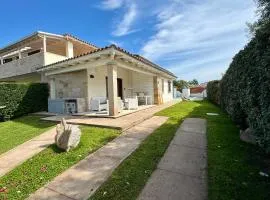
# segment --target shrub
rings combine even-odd
[[[29,113],[47,110],[47,103],[49,91],[48,89],[48,85],[44,83],[19,84],[15,83],[0,83],[0,106],[6,106],[4,109],[0,109],[0,115],[4,119],[8,119],[18,117]]]
[[[217,105],[220,105],[220,82],[219,80],[216,80],[208,82],[207,87],[207,98],[213,103]]]
[[[226,110],[235,122],[239,124],[242,129],[249,127],[251,127],[254,132],[257,136],[259,144],[265,148],[267,152],[270,152],[270,39],[270,24],[257,31],[255,37],[247,44],[245,48],[238,53],[234,58],[229,68],[220,83],[221,89],[221,107]]]

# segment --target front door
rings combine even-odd
[[[117,96],[121,98],[122,100],[123,98],[123,82],[121,78],[117,78]],[[106,76],[106,95],[108,98],[108,79]]]
[[[121,78],[117,78],[117,96],[121,98],[122,100],[123,98],[123,82]]]

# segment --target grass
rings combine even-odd
[[[0,154],[1,154],[15,147],[40,134],[44,132],[50,128],[55,124],[51,122],[47,122],[43,121],[40,120],[40,116],[26,116],[13,120],[4,122],[0,122],[0,138],[1,136],[0,145]]]
[[[63,152],[54,145],[49,146],[49,147],[30,159],[25,162],[0,179],[0,189],[5,187],[7,190],[6,194],[0,192],[0,199],[10,199],[14,200],[27,198],[29,195],[44,185],[62,172],[78,162],[84,158],[92,152],[96,150],[114,138],[119,135],[119,131],[110,129],[102,128],[98,128],[86,126],[81,126],[82,133],[80,145],[75,149],[69,152]]]
[[[177,104],[158,113],[157,115],[168,116],[169,118],[166,123],[161,126],[143,142],[136,151],[129,156],[113,173],[111,177],[102,185],[90,199],[93,200],[131,200],[135,200],[144,186],[150,176],[155,169],[161,157],[162,157],[175,133],[179,125],[182,121],[192,110],[198,106],[197,104],[184,102],[184,103]]]
[[[138,196],[163,155],[180,123],[187,117],[198,117],[207,119],[208,156],[208,181],[209,185],[208,200],[236,200],[241,199],[250,200],[269,199],[270,195],[270,178],[262,177],[258,173],[265,167],[262,161],[268,157],[259,149],[252,145],[247,144],[239,140],[239,130],[231,121],[226,114],[213,104],[206,102],[184,102],[177,104],[158,113],[157,115],[165,116],[169,117],[168,121],[159,128],[143,142],[137,150],[133,153],[114,171],[112,175],[96,192],[90,199],[93,200],[135,200]],[[206,112],[215,112],[221,114],[218,116],[207,116]]]

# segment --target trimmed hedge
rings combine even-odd
[[[221,95],[221,107],[226,110],[234,121],[239,124],[241,129],[249,127],[253,130],[257,137],[260,145],[265,148],[267,152],[270,152],[270,38],[270,23],[256,32],[255,37],[247,44],[245,48],[238,53],[234,58],[229,68],[220,83]]]
[[[217,105],[220,105],[220,81],[218,80],[214,80],[207,83],[207,96],[208,100]]]
[[[1,118],[5,120],[8,119],[18,117],[29,113],[47,110],[49,92],[48,85],[44,83],[33,83],[29,84],[13,83],[0,83],[0,106],[7,106],[3,109],[0,109],[0,114]]]

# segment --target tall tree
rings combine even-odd
[[[188,82],[190,85],[195,86],[199,85],[199,83],[197,79],[194,79]]]
[[[174,83],[175,88],[176,87],[178,91],[182,92],[182,89],[190,87],[189,86],[189,85],[187,81],[183,80],[175,80]]]

